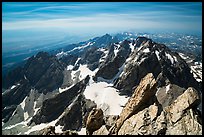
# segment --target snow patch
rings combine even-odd
[[[95,102],[96,103],[98,108],[101,108],[104,112],[105,115],[119,115],[121,112],[123,108],[122,105],[123,107],[128,100],[128,97],[124,96],[120,96],[115,88],[109,86],[112,86],[112,84],[109,84],[105,82],[99,82],[97,83],[93,83],[86,87],[86,88],[83,94],[84,94],[86,98],[91,100]],[[113,100],[114,98],[114,102]]]
[[[130,45],[131,52],[135,51],[134,50],[134,46],[131,42],[129,45]]]
[[[93,43],[89,42],[88,43],[88,44],[82,46],[76,47],[73,49],[67,52],[73,52],[73,51],[82,49],[87,47],[91,45],[93,45]]]
[[[71,72],[72,80],[76,75],[76,73],[81,73],[79,75],[79,79],[80,81],[84,79],[85,78],[87,77],[85,76],[91,75],[89,76],[94,76],[95,74],[98,70],[98,68],[93,71],[90,70],[87,66],[88,65],[81,65],[81,63],[78,69],[79,70],[73,71]]]
[[[67,53],[63,51],[61,51],[61,52],[56,54],[57,58],[61,58],[62,57],[65,55],[67,55]]]
[[[173,57],[176,63],[177,62],[178,62],[177,58],[178,57],[174,56]]]
[[[78,58],[75,63],[74,66],[78,63],[81,58]]]
[[[68,65],[67,68],[67,70],[71,70],[75,67],[72,65]]]
[[[145,53],[149,53],[150,52],[149,48],[147,48],[142,51]]]
[[[170,60],[173,65],[174,62],[174,58],[169,54],[165,52],[165,54],[169,60]]]
[[[167,87],[166,85],[166,92],[167,94],[170,89],[170,83]]]
[[[185,54],[181,53],[178,53],[180,57],[184,59],[184,60],[188,58]]]
[[[65,88],[59,88],[59,92],[61,93],[73,87],[74,85],[74,84],[70,86]]]
[[[35,100],[34,105],[33,109],[34,107],[34,112],[33,116],[36,115],[37,111],[41,108],[39,107],[40,108],[36,108],[37,102]]]
[[[80,135],[86,135],[86,128],[81,128],[81,130],[77,132],[79,136]]]
[[[114,44],[114,54],[116,58],[118,51],[119,53],[120,45],[119,44]]]
[[[100,58],[99,63],[106,61],[105,60],[108,55],[108,50],[103,49],[105,50],[103,51],[105,55],[104,56]]]
[[[14,85],[10,88],[13,89],[17,86],[15,85]]]
[[[159,52],[156,50],[155,53],[156,55],[158,60],[160,60]]]
[[[27,99],[27,95],[22,102],[20,104],[21,107],[24,111],[25,107],[25,100]]]
[[[63,126],[57,125],[59,126],[55,126],[55,133],[63,133],[62,128],[63,130]]]

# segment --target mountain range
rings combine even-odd
[[[3,78],[2,109],[2,130],[3,134],[18,134],[67,135],[80,134],[110,135],[114,134],[121,135],[162,135],[185,134],[202,134],[202,64],[201,60],[190,54],[186,54],[181,50],[171,48],[162,43],[156,42],[148,36],[140,36],[126,33],[115,36],[107,34],[100,37],[96,37],[87,41],[74,44],[48,52],[40,52],[28,59],[25,64],[12,70]]]

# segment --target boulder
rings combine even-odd
[[[91,112],[89,114],[87,119],[86,126],[87,133],[88,135],[92,135],[94,131],[98,130],[104,123],[103,116],[103,111],[100,109],[93,108]]]

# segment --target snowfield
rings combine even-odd
[[[125,105],[129,98],[126,96],[122,96],[118,94],[117,89],[111,87],[112,85],[105,82],[101,82],[95,83],[95,82],[86,87],[86,88],[84,92],[85,97],[93,101],[97,104],[97,107],[102,109],[103,110],[105,115],[118,115],[120,114],[122,110],[124,105]]]

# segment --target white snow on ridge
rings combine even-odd
[[[118,44],[114,44],[114,54],[116,58],[118,52],[119,52],[120,45]]]
[[[191,70],[191,73],[193,73],[193,77],[199,82],[202,82],[202,63],[198,64],[197,61],[194,66],[190,66]],[[197,65],[196,66],[196,64],[197,64]]]
[[[94,44],[95,43],[88,42],[88,44],[82,46],[76,47],[73,49],[67,52],[72,52],[73,51],[82,49]]]
[[[145,53],[146,53],[150,52],[149,48],[147,48],[142,51]]]
[[[135,51],[134,50],[134,46],[131,42],[129,45],[130,45],[131,52]]]
[[[14,85],[10,88],[13,89],[17,86],[15,85]]]
[[[37,108],[36,107],[37,102],[35,100],[34,105],[33,109],[34,107],[34,112],[33,116],[36,115],[37,112],[40,108],[41,107]]]
[[[97,104],[97,107],[102,109],[103,110],[105,115],[119,115],[121,112],[123,108],[122,105],[123,107],[128,100],[128,97],[124,96],[120,96],[115,88],[109,86],[112,86],[112,84],[109,84],[105,82],[99,82],[97,83],[93,83],[86,87],[85,91],[84,92],[85,97],[93,101]]]
[[[159,52],[156,50],[155,53],[156,55],[158,60],[160,60]]]
[[[24,111],[25,108],[25,100],[27,99],[27,95],[22,102],[21,101],[20,105]]]
[[[187,56],[186,56],[182,53],[177,53],[181,56],[180,57],[184,59],[184,60],[188,58]]]
[[[108,50],[104,50],[106,49],[100,51],[103,51],[105,55],[104,56],[100,58],[99,63],[103,62],[106,58],[108,55]]]
[[[165,52],[165,54],[169,60],[170,60],[173,65],[174,62],[174,58],[169,54]]]
[[[92,71],[86,66],[88,65],[81,65],[81,63],[78,69],[79,70],[73,71],[71,73],[72,78],[76,76],[74,75],[79,72],[80,73],[79,76],[79,80],[84,80],[82,79],[86,78],[87,75],[94,76],[92,75],[96,75],[95,74],[98,70],[99,69],[94,69],[96,70]]]
[[[67,70],[71,70],[75,67],[72,65],[68,65],[67,68]]]
[[[65,88],[59,88],[59,92],[61,93],[73,87],[74,85],[74,84],[70,86]]]
[[[61,51],[61,52],[56,54],[57,57],[60,58],[65,55],[67,55],[67,53],[63,51]]]
[[[177,62],[178,62],[177,58],[178,57],[174,56],[173,57],[176,63]]]

